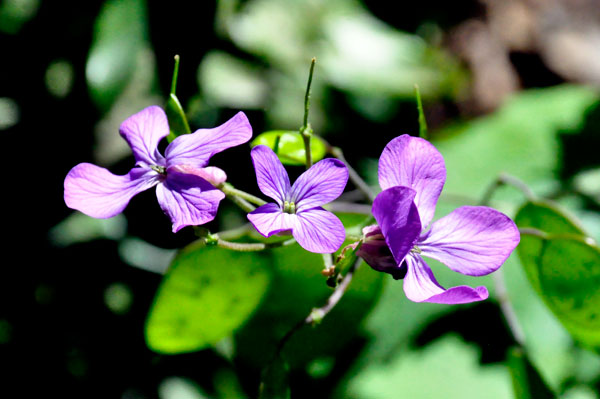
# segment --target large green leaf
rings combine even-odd
[[[544,301],[574,338],[587,345],[600,346],[600,250],[592,240],[586,237],[576,223],[567,215],[551,203],[529,202],[518,213],[515,220],[520,228],[534,228],[544,233],[539,235],[523,234],[518,250],[519,257],[531,283]]]
[[[566,214],[552,202],[544,201],[529,201],[518,212],[515,218],[515,223],[521,228],[534,228],[546,233],[567,234],[573,234],[577,236],[583,236],[584,232],[574,219]],[[526,274],[535,290],[540,294],[539,274],[537,265],[538,261],[538,257],[542,249],[543,241],[536,237],[529,235],[522,235],[520,244],[518,248],[518,253],[524,267]]]
[[[260,253],[248,253],[231,251],[216,247],[190,246],[179,254],[173,262],[158,291],[146,324],[146,338],[148,346],[154,351],[171,354],[195,351],[214,344],[243,325],[260,303],[268,287],[270,279],[268,255]]]
[[[275,145],[278,139],[277,153],[279,158],[283,164],[290,165],[304,165],[306,160],[304,140],[298,131],[292,131],[276,130],[262,133],[251,142],[252,147],[260,144],[269,146],[270,148],[275,149]],[[326,146],[324,141],[317,136],[313,135],[310,143],[312,161],[316,162],[324,158],[326,154]]]

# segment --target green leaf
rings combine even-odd
[[[169,123],[170,133],[167,138],[168,142],[170,142],[178,136],[191,133],[191,130],[188,123],[187,118],[183,109],[177,97],[174,93],[170,93],[165,109]]]
[[[251,146],[261,145],[266,145],[273,149],[278,136],[279,137],[278,156],[282,163],[286,165],[305,165],[305,152],[304,141],[298,131],[293,131],[275,130],[262,133],[251,142]],[[326,145],[324,141],[316,135],[312,135],[311,140],[311,153],[313,162],[316,162],[324,158],[326,154]]]
[[[86,64],[86,76],[92,99],[100,108],[107,110],[121,93],[134,73],[136,66],[136,59],[140,50],[147,46],[147,27],[146,2],[142,0],[109,0],[104,3],[94,25],[94,38]]]
[[[199,350],[214,344],[243,325],[260,303],[268,287],[270,280],[270,274],[268,270],[269,258],[261,253],[247,253],[231,251],[216,247],[196,246],[185,248],[173,262],[159,289],[148,317],[145,334],[148,346],[153,350],[160,353],[174,354]]]
[[[513,348],[509,353],[508,365],[512,377],[513,387],[515,395],[515,399],[552,399],[557,397],[548,386],[531,362],[525,352],[520,348]]]
[[[561,234],[573,234],[577,236],[582,236],[585,234],[572,217],[568,216],[565,212],[552,202],[539,200],[527,202],[517,213],[515,219],[515,223],[521,228],[534,228],[546,233]],[[538,257],[542,249],[543,242],[538,238],[528,235],[521,235],[521,241],[518,247],[518,253],[525,270],[526,274],[535,290],[540,293],[540,288],[537,263],[538,263]]]
[[[537,202],[528,202],[518,213],[514,220],[520,228],[530,227],[542,231],[542,235],[523,234],[518,250],[520,260],[532,285],[559,320],[575,339],[587,345],[600,346],[600,250],[591,239],[585,237],[580,227],[563,212],[551,203]]]

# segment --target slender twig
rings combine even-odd
[[[357,258],[350,268],[348,270],[342,281],[338,284],[334,291],[330,296],[324,306],[318,308],[314,308],[304,322],[307,324],[319,323],[337,304],[343,296],[346,290],[353,278],[354,274],[357,270],[362,262],[362,258]]]
[[[376,195],[370,187],[351,166],[346,160],[341,149],[338,147],[331,147],[329,151],[332,155],[344,163],[348,169],[350,179],[363,194],[372,202],[375,200]]]
[[[525,344],[525,335],[510,300],[505,283],[503,269],[499,268],[493,275],[493,280],[501,311],[509,329],[516,343],[522,346]],[[488,188],[484,194],[480,202],[481,206],[488,206],[495,191],[500,187],[504,185],[511,185],[521,190],[527,198],[533,198],[533,194],[529,188],[521,180],[505,174],[501,174]],[[535,229],[529,229],[537,231],[535,234],[541,233],[546,234]],[[522,234],[523,228],[518,231]]]
[[[519,233],[522,235],[530,235],[545,240],[549,239],[549,237],[547,233],[537,229],[525,227],[526,228],[519,228]]]
[[[496,293],[502,314],[503,314],[510,331],[516,343],[522,346],[525,346],[525,334],[519,322],[507,292],[504,276],[501,270],[497,270],[492,276]]]
[[[345,275],[341,281],[336,287],[323,306],[318,308],[313,308],[309,315],[300,321],[295,325],[282,337],[277,346],[274,358],[276,358],[281,352],[284,349],[285,345],[294,334],[306,325],[312,325],[321,322],[337,304],[343,296],[347,288],[351,282],[355,273],[363,260],[361,258],[357,258]]]
[[[513,187],[517,189],[522,192],[525,197],[529,200],[535,199],[535,195],[533,192],[524,182],[517,178],[513,176],[509,175],[505,173],[501,173],[494,182],[488,186],[480,202],[481,205],[488,205],[493,195],[497,189],[504,185],[508,185]]]
[[[308,118],[310,106],[310,93],[316,58],[312,58],[311,62],[304,103],[304,113],[303,124],[300,129],[300,133],[303,138],[305,148],[306,166],[307,169],[312,166],[311,143],[312,129],[308,121]]]

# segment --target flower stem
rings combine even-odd
[[[497,270],[492,276],[495,288],[501,311],[504,317],[515,342],[521,346],[525,346],[525,335],[510,301],[507,291],[502,270]]]
[[[300,321],[289,330],[279,342],[277,346],[274,358],[277,358],[290,338],[305,325],[312,325],[320,323],[331,311],[337,304],[343,296],[347,288],[351,282],[355,273],[358,269],[362,261],[362,258],[357,258],[345,275],[341,281],[336,287],[323,306],[317,308],[313,308],[308,316]]]
[[[216,245],[219,247],[236,251],[243,252],[255,252],[278,247],[292,245],[296,240],[292,238],[287,240],[270,243],[240,243],[228,241],[221,239],[218,234],[213,235],[213,237],[216,238]]]
[[[174,59],[175,63],[174,68],[172,79],[170,94],[175,94],[176,92],[176,88],[178,76],[179,66],[180,56],[175,54]]]
[[[351,166],[346,160],[341,149],[338,147],[332,147],[328,150],[332,155],[344,163],[348,169],[350,179],[363,194],[368,198],[370,202],[373,202],[376,196],[376,195],[370,187]]]
[[[304,103],[304,115],[303,124],[300,129],[300,134],[302,135],[305,147],[306,165],[306,169],[308,169],[312,166],[311,143],[311,137],[313,132],[311,127],[308,121],[309,110],[310,106],[310,92],[316,59],[313,56],[311,62]]]
[[[419,130],[419,137],[424,138],[422,139],[427,139],[428,134],[428,130],[426,120],[424,113],[419,86],[415,83],[415,93],[417,105],[418,114]]]
[[[259,206],[265,205],[267,202],[255,196],[238,189],[234,188],[231,184],[227,183],[222,183],[217,187],[229,198],[241,208],[245,211],[250,212],[256,208],[252,204]]]
[[[480,205],[487,206],[491,200],[493,195],[497,189],[505,185],[511,186],[517,189],[523,193],[527,200],[532,200],[535,198],[535,194],[533,192],[524,182],[519,179],[515,177],[505,173],[501,173],[492,184],[488,187],[481,200]]]
[[[499,268],[493,275],[493,280],[501,311],[512,335],[516,343],[522,347],[525,343],[525,335],[513,307],[507,292],[504,276],[503,269]],[[498,177],[488,188],[480,201],[480,206],[487,206],[496,190],[503,185],[510,185],[520,190],[524,194],[527,199],[532,199],[534,194],[525,183],[515,177],[502,173]],[[535,236],[539,233],[546,234],[535,229],[519,229],[520,234],[526,233],[523,230],[535,230]]]

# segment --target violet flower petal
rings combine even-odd
[[[466,275],[477,276],[486,275],[498,269],[505,261],[519,242],[520,238],[518,229],[512,220],[501,212],[484,206],[464,206],[455,210],[446,216],[434,222],[430,230],[421,237],[418,244],[423,256],[431,257],[443,263],[453,270]]]
[[[172,229],[174,233],[186,226],[193,225],[200,225],[213,220],[217,212],[219,203],[225,196],[223,192],[217,189],[210,183],[198,176],[190,174],[180,173],[170,169],[167,172],[167,179],[157,187],[157,198],[162,210],[170,217],[173,225]]]
[[[415,244],[418,237],[421,232],[421,225],[418,211],[413,201],[416,194],[413,189],[406,187],[391,187],[377,195],[374,201],[372,209],[373,214],[382,232],[386,242],[392,253],[399,266]]]
[[[290,184],[288,175],[282,164],[275,153],[268,147],[264,145],[257,145],[251,150],[251,155],[257,178],[258,185],[261,192],[273,199],[282,207],[284,202],[289,199],[287,197],[290,190]]]
[[[423,228],[427,227],[433,218],[436,204],[446,179],[446,172],[443,157],[435,147],[424,139],[407,135],[402,135],[389,142],[382,153],[379,161],[378,176],[380,185],[383,190],[396,186],[403,186],[411,188],[416,191],[415,201]]]
[[[343,192],[348,180],[348,170],[344,163],[336,159],[328,158],[315,163],[296,180],[291,188],[290,201],[296,203],[296,213],[328,203],[339,197]]]
[[[297,220],[295,225],[292,229],[292,234],[301,247],[308,251],[316,253],[333,253],[341,246],[345,238],[345,230],[343,225],[339,218],[332,213],[320,207],[317,207],[312,209],[297,213]]]
[[[132,197],[138,193],[158,184],[160,180],[158,173],[150,169],[142,168],[134,168],[127,175],[119,176],[113,174],[106,169],[89,163],[81,163],[72,168],[64,180],[64,198],[66,205],[70,208],[78,210],[89,216],[96,218],[108,218],[116,215],[124,210]]]
[[[295,227],[296,223],[297,215],[290,214],[282,212],[280,206],[274,203],[269,203],[261,206],[248,214],[247,217],[259,233],[266,237],[268,237],[274,234],[285,231],[290,230]]]
[[[126,119],[120,126],[120,134],[128,143],[132,150],[134,156],[138,165],[143,166],[158,165],[165,166],[164,158],[158,151],[158,144],[162,138],[166,137],[169,133],[169,128],[167,118],[165,113],[159,106],[150,106],[135,114]]]
[[[211,157],[215,154],[224,150],[247,142],[252,137],[252,128],[246,116],[243,112],[238,112],[235,116],[220,126],[210,129],[200,129],[191,134],[180,135],[171,142],[165,150],[165,157],[167,158],[168,166],[181,165],[189,165],[193,167],[205,167]]]
[[[437,282],[430,268],[419,255],[410,255],[406,257],[407,268],[407,272],[404,278],[403,288],[408,299],[415,302],[426,302],[448,304],[461,304],[484,300],[489,296],[488,292],[486,288],[482,286],[474,288],[467,286],[459,286],[450,288],[446,290]]]

